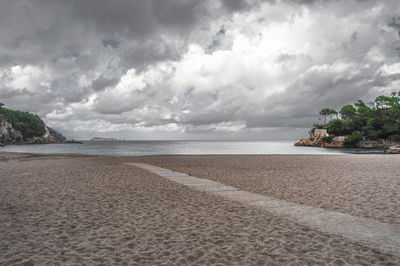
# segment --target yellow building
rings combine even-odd
[[[326,129],[315,129],[313,135],[316,138],[321,138],[327,136],[329,136],[329,134],[328,134]]]

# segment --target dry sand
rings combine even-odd
[[[173,265],[207,264],[248,265],[275,263],[280,264],[387,264],[400,265],[400,257],[382,253],[358,244],[302,226],[267,212],[223,199],[204,192],[197,192],[140,169],[121,163],[136,160],[148,160],[176,167],[184,167],[183,158],[163,157],[119,158],[79,156],[27,156],[0,153],[0,265],[21,264],[55,265],[59,264],[146,265],[168,264]],[[236,168],[230,169],[233,156],[210,157],[187,157],[188,169],[200,169],[196,162],[213,168],[214,162],[234,174]],[[248,166],[262,164],[254,173],[266,168],[266,156],[244,157],[238,156],[235,165]],[[284,163],[283,157],[271,156],[278,162]],[[252,177],[253,171],[248,168],[246,176]],[[293,171],[289,163],[288,174]],[[210,168],[205,167],[208,176]],[[284,168],[277,163],[276,168]]]
[[[349,214],[355,216],[374,219],[389,224],[400,225],[400,155],[274,155],[245,155],[239,156],[215,155],[213,156],[152,156],[136,158],[135,160],[156,165],[177,171],[187,173],[197,177],[213,180],[244,190],[301,204]]]

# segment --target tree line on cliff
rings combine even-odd
[[[10,123],[14,129],[20,131],[24,139],[28,139],[34,137],[43,136],[46,131],[45,124],[40,118],[40,117],[34,114],[27,112],[5,108],[3,103],[0,103],[0,115]]]
[[[324,120],[324,124],[314,124],[311,133],[312,133],[317,129],[321,129],[325,128],[329,134],[329,136],[324,137],[324,141],[330,142],[335,136],[348,136],[345,141],[345,144],[354,144],[362,139],[373,140],[383,140],[400,141],[400,93],[394,92],[389,96],[384,96],[384,95],[377,97],[372,104],[367,104],[360,100],[356,103],[352,105],[344,105],[339,111],[329,108],[322,109],[320,113]],[[330,120],[328,123],[326,119]]]

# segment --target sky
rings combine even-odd
[[[338,109],[342,106],[359,100],[372,101],[378,96],[400,90],[400,1],[396,0],[280,0],[118,0],[1,0],[0,5],[0,100],[6,107],[36,113],[50,126],[60,131],[69,138],[88,139],[95,136],[134,139],[274,140],[306,137],[311,126],[319,121],[318,111],[326,107]]]

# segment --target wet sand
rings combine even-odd
[[[238,184],[241,179],[235,177],[240,165],[261,166],[253,172],[248,167],[245,176],[250,177],[268,167],[264,156],[251,156],[247,159],[240,156],[223,156],[215,157],[205,156],[113,157],[67,156],[28,156],[0,153],[0,265],[21,264],[55,265],[59,264],[154,265],[162,264],[173,265],[188,265],[221,264],[230,265],[291,264],[372,264],[395,265],[400,263],[400,256],[386,254],[350,241],[300,225],[262,210],[224,199],[208,193],[195,191],[161,177],[122,163],[136,161],[149,161],[177,168],[187,166],[186,170],[197,171],[204,165],[207,175],[220,167],[228,169]],[[278,163],[285,157],[273,156],[276,160],[276,169],[285,167]],[[288,163],[287,176],[292,177],[293,170]]]

